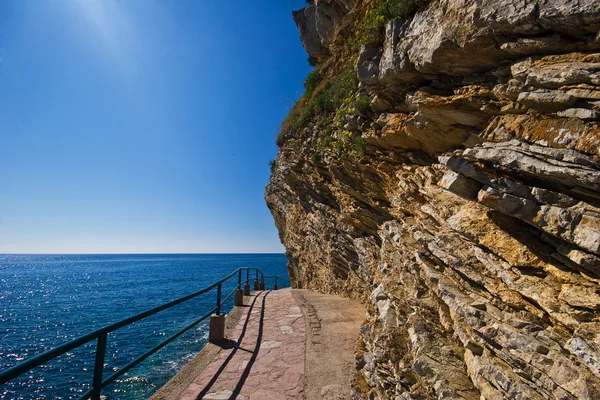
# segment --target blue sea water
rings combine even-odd
[[[106,325],[202,289],[240,267],[257,267],[266,275],[278,275],[280,288],[289,286],[285,256],[281,254],[182,254],[178,255],[0,255],[0,371],[28,358]],[[0,387],[0,399],[74,399],[90,388],[92,376],[96,341],[57,358]],[[215,306],[216,289],[199,297],[119,330],[109,335],[105,363],[104,378],[207,312]],[[178,370],[201,350],[207,340],[207,322],[203,322],[124,375],[115,383],[102,391],[111,400],[130,400],[145,399],[175,375]],[[223,297],[236,286],[236,278],[223,288]],[[224,311],[231,309],[231,300]],[[268,289],[273,283],[266,281]]]

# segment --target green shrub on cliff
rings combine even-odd
[[[427,4],[429,0],[384,0],[384,6],[388,14],[393,18],[402,18],[407,17],[414,13],[417,9]]]
[[[385,12],[385,8],[381,7],[376,7],[367,11],[357,34],[357,38],[356,47],[359,47],[361,44],[375,42],[379,40],[385,23],[388,20]]]
[[[304,83],[305,91],[306,96],[310,97],[314,91],[323,80],[322,74],[320,69],[315,69],[309,73]]]
[[[361,95],[357,97],[356,98],[354,102],[354,106],[358,114],[364,116],[368,115],[371,110],[371,99],[367,96],[365,95]]]
[[[312,155],[329,153],[334,155],[339,158],[346,159],[352,157],[362,157],[365,153],[366,144],[363,138],[359,135],[346,130],[339,130],[335,134],[332,128],[321,131],[317,140],[315,152]]]
[[[354,151],[356,155],[361,156],[361,157],[365,155],[366,145],[366,143],[363,137],[359,135],[354,135],[353,140]]]
[[[268,164],[269,164],[271,174],[274,173],[275,170],[277,165],[276,163],[276,159],[272,159],[274,160],[270,160]]]
[[[316,150],[321,153],[326,152],[332,145],[335,141],[333,134],[333,130],[331,124],[324,129],[320,132],[316,144]]]
[[[306,106],[308,102],[305,96],[296,102],[283,122],[280,130],[277,136],[276,144],[281,147],[285,142],[287,136],[294,135],[296,134],[305,126],[312,116],[313,110],[315,108]]]
[[[344,102],[348,98],[355,93],[358,88],[358,80],[354,68],[353,68],[347,70],[335,78],[327,88],[327,89],[320,93],[318,97],[318,102],[321,110],[330,111],[336,111]]]
[[[371,98],[363,94],[358,95],[354,95],[346,98],[342,106],[338,107],[335,118],[338,123],[343,125],[342,123],[347,115],[367,117],[371,110],[370,104],[371,102]]]
[[[358,87],[358,81],[354,68],[348,68],[336,76],[324,78],[319,70],[313,71],[307,78],[305,84],[306,91],[304,95],[294,106],[284,121],[277,139],[277,145],[282,146],[286,140],[295,136],[312,122],[317,134],[313,156],[313,162],[317,154],[333,153],[338,157],[346,158],[352,156],[364,156],[365,144],[361,136],[343,129],[345,115],[366,115],[370,110],[370,97],[363,95],[357,95]]]
[[[364,15],[360,16],[338,32],[337,45],[332,46],[336,50],[334,57],[323,61],[308,75],[305,81],[305,94],[298,100],[282,123],[280,131],[277,136],[277,145],[282,146],[287,140],[297,136],[299,132],[317,118],[328,118],[335,121],[336,130],[344,129],[346,115],[368,116],[371,111],[369,97],[364,95],[356,95],[358,88],[358,82],[355,70],[357,51],[362,44],[382,42],[385,24],[392,19],[408,17],[419,9],[427,5],[431,0],[371,0]],[[323,139],[320,146],[330,143],[329,139]],[[308,61],[313,65],[317,65],[317,60],[312,58]],[[358,148],[365,147],[358,144]]]
[[[279,133],[277,137],[277,145],[282,146],[286,139],[295,135],[319,114],[334,112],[346,102],[348,98],[351,98],[358,89],[358,80],[354,68],[349,68],[342,73],[334,77],[322,78],[321,72],[315,73],[311,72],[305,83],[306,92],[301,99],[297,101],[286,118],[283,122]]]
[[[371,4],[360,24],[355,38],[352,44],[356,48],[363,44],[367,43],[380,42],[382,39],[385,25],[387,21],[396,18],[402,18],[407,17],[413,13],[419,8],[427,4],[429,0],[373,0]]]

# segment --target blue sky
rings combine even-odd
[[[262,196],[269,177],[268,161],[276,156],[275,136],[288,108],[303,91],[302,83],[310,69],[290,12],[305,5],[305,0],[175,0],[0,0],[0,253],[120,253],[175,252],[283,252],[273,221]]]

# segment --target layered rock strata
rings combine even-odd
[[[308,54],[316,59],[330,55],[329,47],[332,43],[335,34],[335,30],[341,23],[343,18],[352,8],[353,4],[353,0],[315,0],[314,3],[300,10],[293,12],[293,18],[303,39],[303,45]]]
[[[435,0],[409,18],[387,23],[384,43],[362,46],[356,67],[362,93],[372,99],[368,115],[346,115],[346,128],[367,143],[363,157],[312,156],[321,128],[311,123],[281,147],[266,196],[288,256],[290,279],[312,289],[358,298],[369,307],[357,350],[356,398],[406,399],[600,399],[600,35],[600,1],[582,0]],[[295,15],[307,52],[323,58],[347,18],[353,2],[319,1]],[[312,15],[331,15],[328,6],[337,10],[324,31]]]

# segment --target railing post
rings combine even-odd
[[[107,333],[105,333],[98,337],[98,339],[95,360],[94,372],[92,385],[93,391],[91,397],[92,400],[100,400],[101,391],[102,387],[102,381],[104,365],[106,347],[107,343]]]
[[[238,273],[238,288],[241,289],[242,275],[242,270],[240,269]]]
[[[249,283],[249,268],[246,268],[246,283]]]
[[[276,275],[275,278],[274,290],[278,290],[278,278]]]
[[[220,282],[217,287],[217,301],[216,310],[216,314],[219,315],[221,314],[220,310],[221,304],[222,284]]]
[[[242,290],[239,288],[237,288],[235,292],[234,299],[234,306],[243,306],[244,304],[244,298]]]
[[[223,340],[225,336],[225,320],[224,315],[221,315],[221,305],[222,283],[219,283],[217,287],[217,298],[216,313],[210,317],[209,330],[209,342],[214,343]]]

